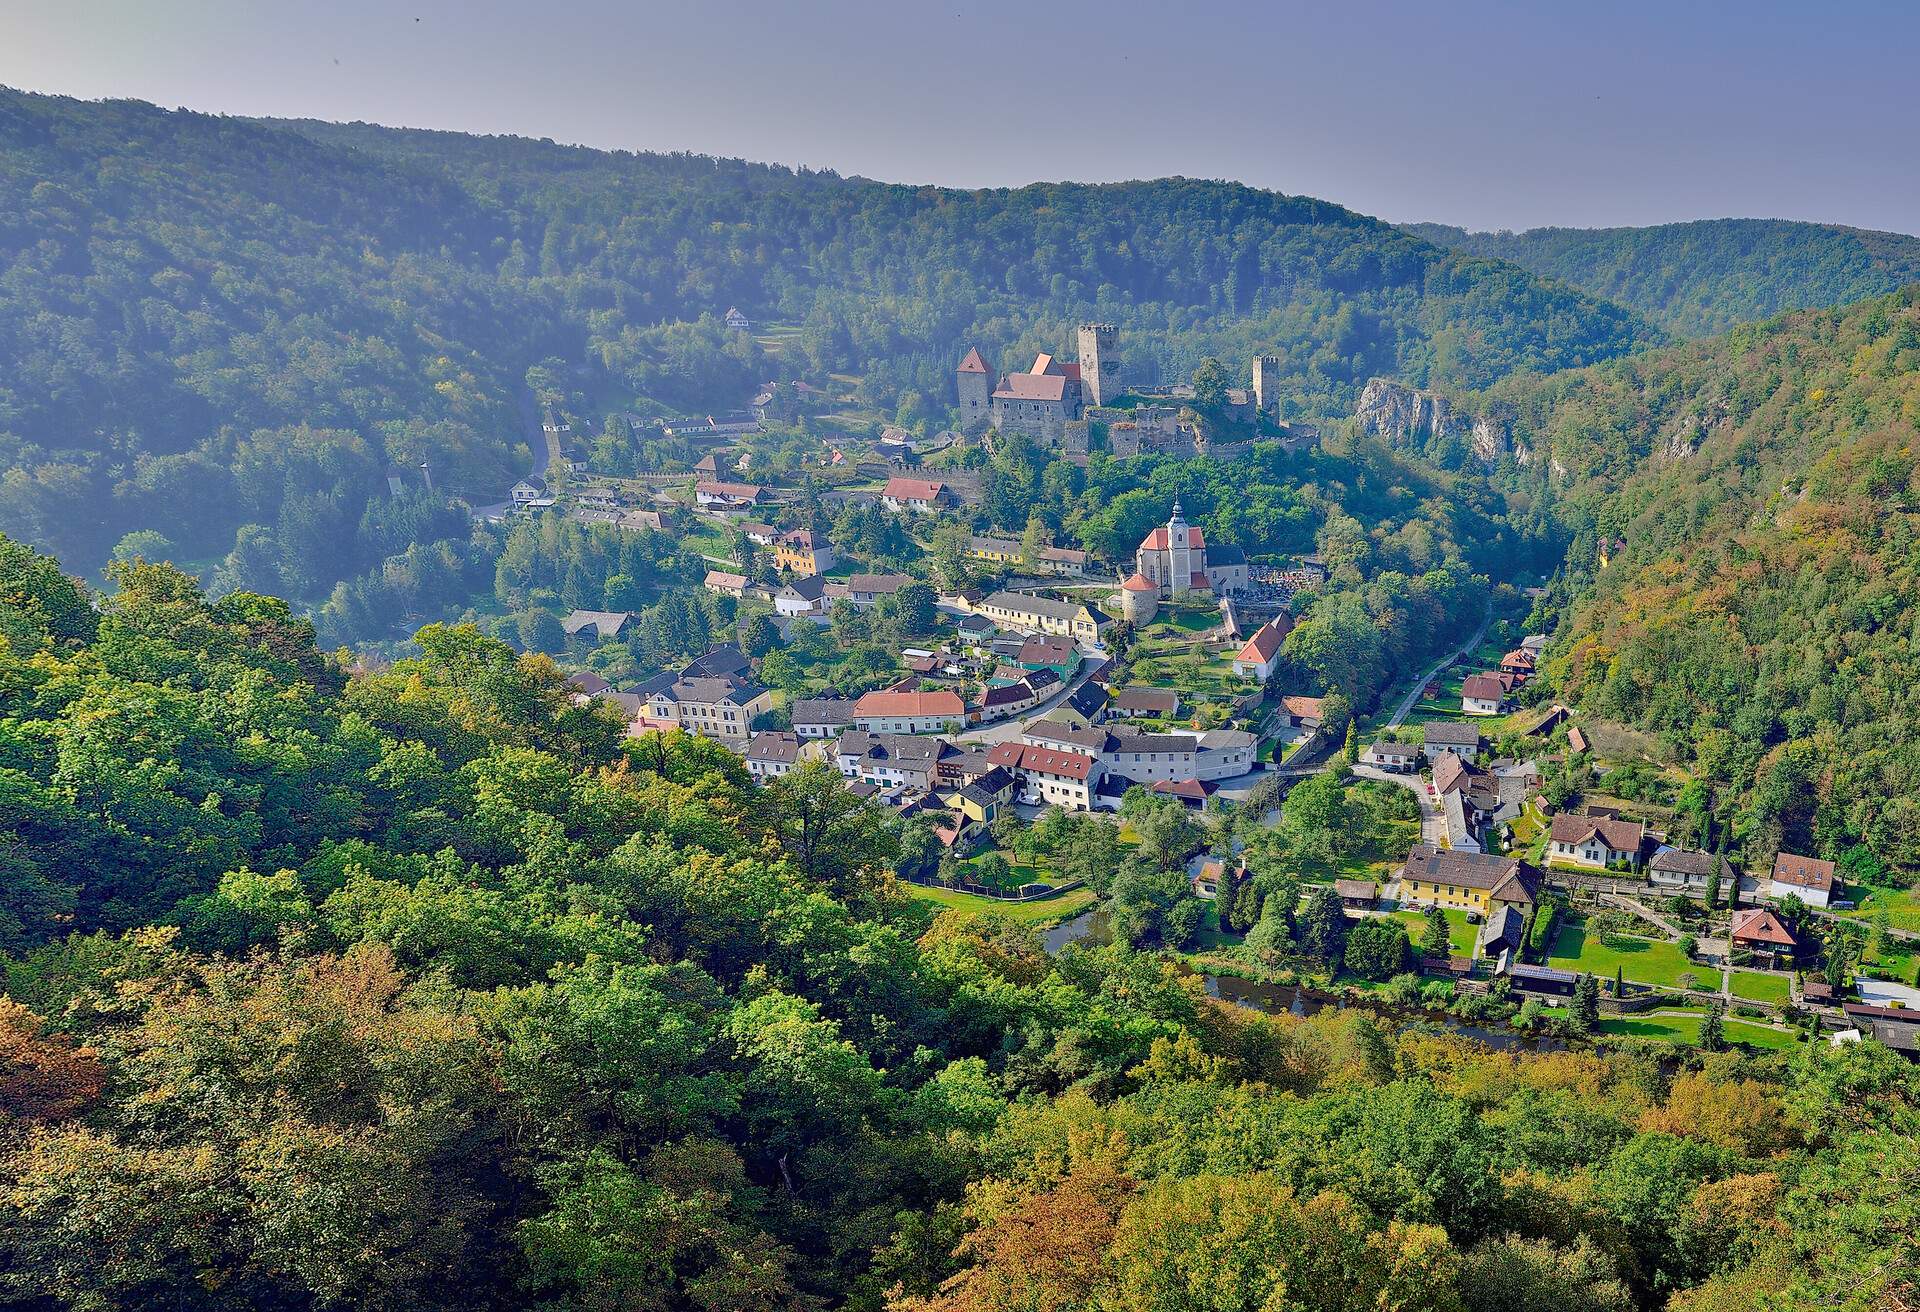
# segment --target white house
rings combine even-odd
[[[1644,825],[1611,817],[1562,814],[1554,815],[1550,828],[1548,852],[1551,859],[1587,868],[1602,869],[1636,860],[1644,840]]]
[[[1270,679],[1279,660],[1281,647],[1288,628],[1283,628],[1277,619],[1263,624],[1247,641],[1233,659],[1233,666],[1236,676],[1252,678],[1262,683]]]
[[[1397,773],[1410,773],[1416,769],[1420,758],[1420,748],[1412,745],[1384,741],[1374,743],[1368,748],[1364,758],[1366,763],[1387,771]]]
[[[1770,881],[1770,895],[1778,901],[1793,895],[1806,905],[1826,909],[1834,898],[1837,887],[1834,862],[1781,852],[1776,858]]]
[[[1501,712],[1505,699],[1506,689],[1498,675],[1487,673],[1469,675],[1462,684],[1461,709],[1464,714],[1483,716],[1497,715]]]
[[[965,721],[965,707],[957,693],[945,689],[929,692],[880,691],[866,693],[855,703],[852,723],[872,734],[907,734],[934,733]]]
[[[813,575],[794,579],[779,590],[774,597],[775,611],[783,617],[814,616],[824,614],[827,608],[824,598],[826,581],[822,576]]]

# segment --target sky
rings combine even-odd
[[[1476,229],[1629,225],[1723,216],[1797,218],[1920,233],[1920,3],[1679,0],[1221,3],[808,0],[801,2],[590,0],[328,0],[0,0],[0,84],[91,99],[127,97],[212,112],[333,119],[530,136],[607,148],[686,150],[960,188],[1183,175],[1221,178],[1326,199],[1396,222],[1435,220]]]

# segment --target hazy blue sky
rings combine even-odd
[[[293,5],[261,0],[0,0],[0,83],[91,98],[122,96],[211,111],[347,119],[534,136],[607,147],[682,149],[822,167],[894,180],[977,186],[1062,178],[1105,180],[1184,173],[1323,197],[1397,221],[1429,219],[1477,227],[1628,224],[1728,215],[1804,218],[1920,232],[1920,3],[1495,3],[1088,3],[873,2],[506,3],[502,0],[341,0]]]

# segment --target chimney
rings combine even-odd
[[[430,470],[428,462],[423,460],[420,465],[420,469],[422,474],[424,485],[427,491],[431,492],[433,487]]]

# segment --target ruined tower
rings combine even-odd
[[[1078,358],[1083,396],[1087,404],[1097,406],[1106,405],[1117,397],[1123,389],[1120,376],[1116,331],[1113,325],[1088,323],[1079,326],[1077,337]]]
[[[1281,392],[1281,362],[1277,356],[1261,355],[1253,359],[1253,389],[1257,410],[1262,414],[1276,414],[1279,405]]]

